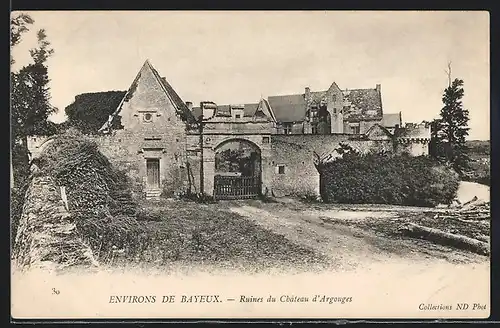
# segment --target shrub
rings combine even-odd
[[[374,153],[366,154],[360,154],[349,152],[333,161],[317,166],[321,174],[322,197],[325,202],[387,204],[421,206],[434,206],[441,203],[449,204],[456,195],[459,183],[458,175],[449,168],[441,165],[432,159],[424,156],[412,157],[405,155],[378,154]]]
[[[479,177],[473,181],[475,182],[489,186],[491,186],[491,179],[489,174],[487,175],[486,175]]]
[[[489,162],[484,162],[479,159],[471,160],[469,164],[469,171],[462,176],[462,180],[467,181],[483,184],[490,186],[491,185],[490,178],[490,166]]]
[[[41,172],[52,176],[58,185],[66,187],[69,209],[76,219],[77,227],[82,238],[88,242],[97,254],[108,256],[113,247],[122,247],[133,244],[140,232],[140,227],[135,218],[138,207],[131,194],[128,178],[124,172],[117,170],[99,150],[97,144],[76,131],[69,130],[51,143],[40,157],[39,163]]]

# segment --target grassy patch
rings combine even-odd
[[[264,229],[239,215],[223,209],[222,206],[201,204],[183,201],[158,200],[145,202],[140,212],[145,213],[141,221],[142,231],[137,237],[136,244],[127,246],[118,260],[123,263],[132,261],[154,263],[161,265],[177,262],[182,262],[194,264],[210,264],[225,263],[229,266],[235,266],[255,269],[259,268],[280,267],[289,265],[295,269],[312,265],[317,267],[327,263],[326,259],[314,253],[311,249],[307,249],[290,242],[283,236]]]

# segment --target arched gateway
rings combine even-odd
[[[240,199],[253,198],[260,195],[261,191],[262,175],[262,167],[261,150],[257,145],[250,141],[243,139],[231,139],[222,143],[215,148],[214,196],[217,199]]]

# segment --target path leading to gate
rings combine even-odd
[[[412,215],[412,211],[422,211],[422,209],[381,207],[373,209],[348,209],[307,207],[296,202],[282,203],[267,203],[251,201],[231,201],[224,204],[231,210],[276,233],[281,234],[294,243],[309,247],[339,263],[339,270],[341,271],[387,263],[399,263],[422,267],[432,266],[440,263],[474,265],[480,265],[487,264],[487,257],[420,240],[405,238],[392,238],[342,223],[351,220],[368,220],[372,218],[383,218],[387,220],[395,219],[399,215]]]

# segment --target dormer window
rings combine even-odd
[[[233,105],[231,106],[230,107],[230,112],[233,119],[238,119],[242,118],[244,113],[244,109],[243,105]]]
[[[146,122],[151,122],[153,118],[153,117],[152,113],[144,113],[143,116],[143,121]]]

